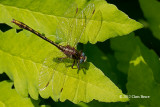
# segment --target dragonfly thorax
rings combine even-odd
[[[86,61],[87,60],[87,56],[85,56],[84,52],[80,51],[79,51],[73,47],[69,46],[70,45],[64,46],[58,45],[60,46],[58,46],[61,51],[68,57],[78,61],[80,62],[78,63],[82,63]]]

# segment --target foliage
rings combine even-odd
[[[160,4],[158,0],[139,0],[142,10],[144,13],[144,15],[147,20],[149,28],[152,30],[153,34],[156,38],[160,39],[160,29],[159,31],[160,27],[160,22],[159,18],[160,20],[160,15],[156,13],[158,13],[159,12]]]
[[[140,5],[147,21],[144,20],[143,17],[133,18],[140,21],[144,25],[128,17],[131,15],[139,14],[140,8],[137,8],[138,11],[134,10],[134,12],[124,8],[124,3],[122,10],[127,12],[128,16],[120,10],[121,6],[112,0],[110,4],[103,0],[93,0],[89,1],[85,0],[60,0],[62,1],[54,0],[38,0],[40,1],[30,0],[25,1],[21,0],[0,0],[0,71],[1,76],[0,89],[0,105],[5,106],[23,105],[30,106],[79,106],[83,107],[94,106],[143,106],[151,106],[153,107],[159,105],[159,89],[160,63],[158,55],[160,51],[154,46],[160,42],[156,38],[159,38],[159,18],[157,14],[159,7],[159,2],[148,0],[146,2],[143,0],[139,0]],[[12,18],[18,20],[24,23],[43,34],[53,41],[62,45],[70,44],[72,46],[79,41],[78,49],[83,50],[88,57],[87,62],[80,65],[80,70],[71,68],[72,63],[73,61],[69,59],[62,61],[56,59],[60,57],[64,57],[64,54],[54,46],[25,30],[16,30],[20,28],[11,22]],[[4,73],[14,82],[2,81],[7,79],[3,77]],[[144,31],[150,31],[150,28],[155,38],[149,33],[146,36]],[[148,98],[134,98],[134,96],[141,97],[142,95],[150,97]],[[149,8],[151,2],[154,5],[155,6]],[[149,46],[151,41],[155,45]],[[15,90],[10,88],[14,84]],[[134,33],[130,33],[138,29],[140,29]],[[128,6],[132,5],[128,1]],[[78,6],[78,12],[75,12]],[[147,37],[153,38],[149,40]],[[129,100],[129,104],[125,102]],[[145,28],[141,29],[144,26]]]
[[[11,89],[11,88],[13,84],[13,82],[6,81],[2,81],[1,83],[0,81],[0,88],[1,86],[0,91],[0,96],[1,94],[0,99],[1,103],[0,104],[1,107],[21,107],[23,105],[25,107],[31,107],[38,106],[39,101],[35,101],[32,99],[28,98],[24,98],[19,95],[16,91],[15,89]]]
[[[128,73],[128,77],[127,88],[128,92],[127,95],[131,98],[130,103],[135,106],[141,105],[144,106],[150,106],[155,107],[153,106],[159,105],[158,97],[160,95],[159,90],[159,85],[158,85],[160,81],[159,82],[160,70],[160,62],[158,57],[154,51],[152,50],[147,49],[142,43],[139,38],[134,36],[134,34],[132,34],[128,36],[124,36],[120,38],[119,37],[114,39],[112,39],[111,44],[112,42],[112,47],[115,51],[116,52],[115,55],[120,57],[117,57],[119,63],[118,64],[118,69],[125,73]],[[149,98],[140,98],[144,96],[149,96]],[[117,43],[121,44],[121,47],[118,45],[117,44]],[[127,66],[120,66],[124,64]],[[123,43],[127,40],[126,44]],[[121,58],[125,56],[127,57],[125,58]],[[138,97],[139,98],[134,98],[134,97]],[[126,46],[127,43],[127,48]]]

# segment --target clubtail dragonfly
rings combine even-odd
[[[72,69],[74,65],[77,61],[77,68],[80,69],[79,64],[85,62],[87,60],[87,56],[85,56],[84,52],[80,51],[78,51],[75,47],[79,41],[81,37],[84,32],[86,25],[93,15],[95,11],[94,6],[95,5],[89,5],[88,7],[83,10],[82,10],[79,12],[78,13],[79,9],[77,8],[74,10],[76,11],[72,13],[74,14],[75,12],[75,14],[72,21],[71,19],[70,22],[66,22],[70,24],[69,27],[71,28],[68,28],[67,32],[68,32],[70,37],[68,38],[72,38],[72,33],[73,31],[77,31],[77,33],[79,33],[77,37],[77,34],[74,42],[74,45],[73,47],[69,45],[64,46],[56,44],[56,43],[46,37],[42,34],[38,32],[22,22],[21,22],[17,20],[13,19],[12,22],[19,26],[20,28],[25,29],[33,33],[41,38],[57,47],[57,48],[63,52],[66,56],[66,57],[60,59],[69,58],[73,59]],[[59,29],[57,30],[57,32],[60,32],[59,34],[62,33],[62,32],[65,33],[63,27],[64,27],[66,23],[64,20],[58,24],[61,24],[59,25]],[[69,16],[71,12],[74,11],[73,9],[72,11],[65,13],[65,16],[68,17],[67,15],[69,14]],[[69,42],[73,42],[74,41],[69,40]],[[87,14],[84,13],[87,11]],[[86,10],[89,9],[91,10]],[[78,24],[80,25],[77,25]],[[66,28],[65,29],[66,31]],[[61,30],[59,31],[58,30],[59,30]]]
[[[83,9],[82,10],[78,8],[76,7],[78,6],[74,6],[68,10],[67,11],[64,15],[58,22],[57,32],[56,36],[57,40],[67,42],[67,45],[60,45],[53,41],[49,39],[40,33],[33,29],[27,25],[21,22],[14,19],[13,20],[12,22],[19,26],[20,28],[25,29],[31,32],[48,42],[52,44],[60,50],[67,56],[63,58],[60,59],[68,58],[73,59],[72,69],[75,64],[77,61],[77,65],[78,71],[80,68],[80,64],[85,62],[87,58],[84,53],[85,52],[79,51],[76,49],[78,42],[82,39],[80,38],[84,35],[87,24],[92,20],[94,20],[93,17],[93,16],[97,19],[101,20],[101,13],[99,12],[95,12],[95,9],[94,4],[90,4]],[[53,78],[52,75],[54,75],[52,70],[50,73],[48,70],[49,69],[44,66],[40,73],[39,83],[40,90],[44,90],[46,88]],[[98,21],[98,24],[101,25],[100,23],[102,22]],[[48,59],[52,59],[50,58],[46,58],[46,60]],[[45,64],[48,61],[44,61]],[[91,27],[93,27],[92,25]]]

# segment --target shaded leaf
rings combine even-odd
[[[159,13],[160,7],[160,2],[157,0],[139,0],[139,2],[145,17],[146,18],[149,25],[149,27],[152,31],[154,36],[159,39],[160,39],[160,17]]]
[[[120,71],[122,71],[122,72],[127,74],[128,72],[129,66],[129,62],[132,57],[133,54],[137,45],[137,39],[139,38],[134,37],[134,36],[133,32],[132,34],[130,34],[126,36],[115,38],[111,39],[111,47],[115,52],[115,56],[118,62],[119,62],[117,66]]]
[[[160,65],[159,67],[160,63],[159,58],[154,51],[150,50],[151,51],[148,51],[149,49],[143,45],[139,38],[134,36],[134,34],[129,35],[125,36],[112,39],[112,47],[115,51],[115,55],[117,59],[119,62],[118,66],[119,70],[123,71],[124,73],[128,73],[129,67],[129,61],[131,60],[132,56],[135,51],[135,49],[138,47],[136,46],[140,47],[141,50],[143,50],[141,53],[145,59],[145,60],[148,64],[149,67],[153,69],[153,73],[156,81],[159,83],[160,83],[160,77],[159,79],[160,71],[159,73],[160,69]],[[149,57],[148,58],[148,53],[151,56]]]
[[[159,106],[160,104],[158,99],[160,98],[160,89],[159,82],[158,84],[154,75],[154,69],[151,69],[153,68],[149,66],[151,62],[151,60],[149,64],[146,58],[149,58],[154,55],[148,50],[144,48],[142,49],[139,47],[137,47],[130,62],[130,65],[128,75],[128,84],[127,82],[128,96],[129,94],[131,99],[130,102],[133,106],[134,105],[138,106],[139,105],[147,107],[152,107]],[[146,55],[144,56],[143,54],[145,51]],[[134,97],[136,96],[137,98]],[[158,76],[160,76],[159,74]],[[158,66],[157,67],[158,69]]]
[[[155,104],[159,105],[159,101],[156,99],[159,99],[159,88],[160,78],[159,80],[160,72],[160,63],[159,58],[153,50],[149,50],[148,48],[143,45],[139,38],[134,36],[134,34],[130,34],[132,35],[129,35],[117,38],[112,39],[111,43],[112,45],[112,49],[116,50],[115,51],[115,55],[119,63],[118,68],[125,73],[128,74],[128,79],[127,88],[128,92],[127,95],[129,96],[130,100],[130,106],[139,106],[139,105],[148,107],[149,106],[153,107],[157,105]],[[150,96],[150,98],[141,98],[142,96],[140,95],[146,96]]]
[[[89,103],[88,106],[91,107],[98,107],[96,106],[101,107],[125,107],[126,106],[128,102],[123,103],[125,102],[121,103],[123,102],[111,103],[100,103],[96,101],[93,101]]]
[[[84,49],[83,49],[85,53],[87,56],[87,60],[90,61],[95,65],[101,70],[103,71],[105,75],[106,75],[113,81],[115,82],[113,83],[117,83],[118,81],[116,65],[114,57],[110,54],[104,54],[97,46],[89,44],[85,45]]]

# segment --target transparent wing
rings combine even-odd
[[[65,13],[63,18],[59,19],[59,21],[57,29],[57,34],[56,34],[58,39],[64,42],[67,42],[67,44],[73,47],[76,47],[78,43],[83,35],[86,27],[88,23],[91,19],[95,11],[95,7],[94,4],[90,4],[88,5],[82,10],[77,8],[77,5],[74,5]]]
[[[77,44],[84,31],[85,27],[86,27],[85,16],[84,12],[79,9],[79,10],[78,14],[74,20],[74,26],[72,28],[72,36],[70,40],[71,43],[70,44],[71,46],[76,47]]]
[[[58,93],[54,91],[56,90],[57,91],[57,86],[58,84],[57,82],[62,79],[63,80],[65,79],[61,78],[62,75],[62,77],[66,75],[68,71],[68,69],[71,69],[72,61],[69,59],[65,59],[61,60],[58,58],[62,58],[66,56],[62,53],[62,52],[57,49],[58,50],[53,51],[51,54],[50,52],[47,58],[46,58],[41,67],[39,77],[39,88],[40,92],[46,91],[51,88],[52,92],[51,94],[53,94]],[[59,89],[59,91],[60,93],[61,89]],[[62,82],[61,80],[60,83]],[[60,88],[60,86],[58,87],[59,88]],[[54,52],[54,54],[52,53]],[[54,87],[55,87],[56,87],[55,89]]]
[[[70,7],[64,14],[64,17],[59,18],[58,23],[58,24],[56,32],[56,37],[59,42],[67,42],[68,45],[70,45],[73,32],[73,28],[75,25],[75,21],[77,13],[77,11],[78,9],[76,4],[71,5],[71,9]]]
[[[99,32],[101,28],[102,24],[102,14],[100,10],[99,10],[95,12],[93,18],[92,16],[92,20],[88,21],[88,24],[85,30],[85,33],[88,37],[89,41],[92,41],[92,43],[96,43],[97,39],[99,36]]]
[[[78,42],[82,39],[81,38],[84,34],[86,27],[88,23],[92,18],[93,15],[95,11],[95,7],[94,4],[90,4],[88,5],[84,8],[84,9],[79,12],[76,18],[76,22],[74,23],[76,23],[75,30],[73,33],[75,33],[72,35],[74,35],[72,39],[73,39],[74,43],[74,45],[72,46],[77,47]]]
[[[54,75],[56,70],[59,65],[57,62],[58,61],[56,56],[60,57],[64,57],[63,53],[59,52],[57,51],[59,50],[55,50],[48,54],[47,59],[46,57],[41,67],[39,77],[39,87],[40,91],[42,91],[46,89],[51,83],[52,85],[53,78],[54,80]]]

